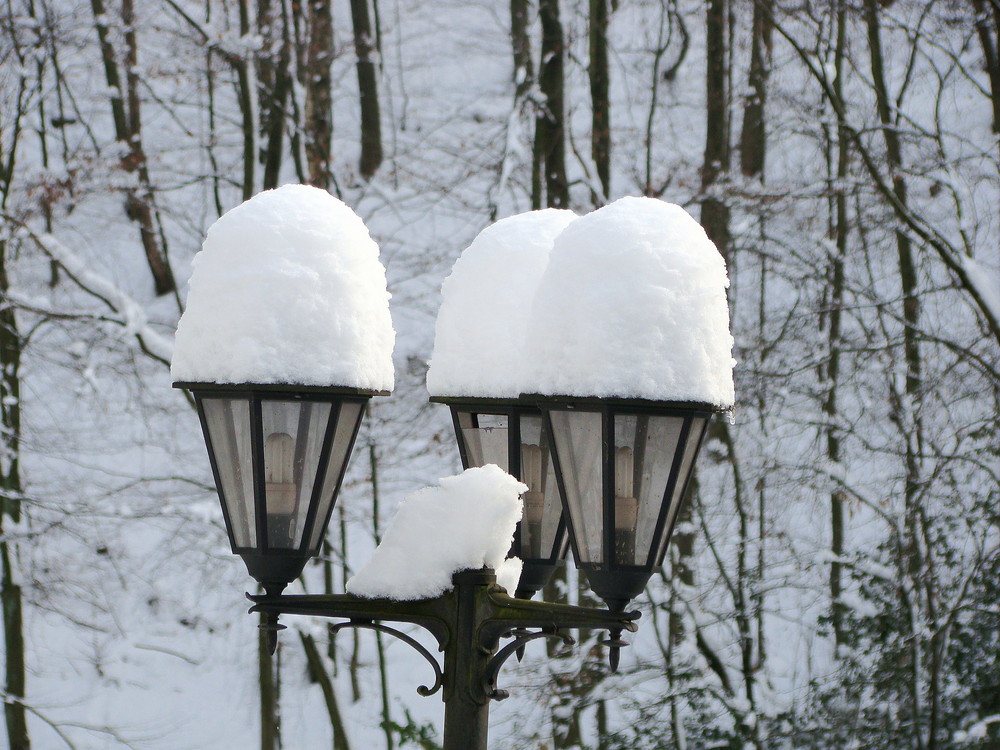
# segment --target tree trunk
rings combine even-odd
[[[21,587],[15,582],[14,566],[15,545],[6,535],[11,531],[6,521],[16,524],[21,521],[23,488],[20,470],[21,414],[20,366],[24,341],[20,333],[14,307],[8,299],[11,284],[9,276],[10,240],[4,237],[0,239],[0,325],[0,451],[4,459],[0,463],[0,597],[3,621],[5,673],[4,692],[4,713],[9,750],[30,750],[30,745],[24,701],[26,694],[26,669]],[[6,134],[8,153],[0,152],[0,212],[6,211],[11,193],[26,93],[25,57],[20,57],[21,68],[13,107],[14,113]]]
[[[828,325],[828,358],[825,370],[822,374],[826,389],[823,406],[826,423],[826,455],[831,464],[836,465],[841,461],[840,431],[837,422],[838,414],[837,393],[840,375],[841,339],[841,318],[844,290],[844,267],[849,229],[846,191],[844,187],[849,164],[850,146],[849,136],[842,125],[838,125],[836,132],[836,164],[828,238],[832,240],[836,249],[828,273],[828,301],[826,305]],[[831,529],[831,551],[834,558],[831,563],[829,583],[835,650],[837,654],[848,642],[848,633],[844,622],[845,610],[842,600],[843,565],[840,561],[844,553],[844,492],[838,487],[830,493]],[[842,74],[846,44],[846,8],[844,2],[838,2],[836,14],[835,78],[834,89],[837,97],[842,99]]]
[[[381,632],[375,632],[378,661],[382,710],[382,723],[386,744],[386,750],[394,750],[395,744],[393,736],[388,672],[385,655],[384,645]],[[379,518],[380,512],[380,492],[378,451],[373,437],[369,434],[368,453],[372,494],[372,502],[373,534],[376,545],[380,543],[381,538]],[[367,407],[369,418],[371,413],[371,405]]]
[[[333,124],[331,68],[333,48],[333,32],[330,0],[308,0],[308,46],[305,69],[300,76],[305,89],[305,149],[309,183],[327,190],[331,181],[331,151]]]
[[[749,177],[760,178],[763,174],[766,151],[765,116],[765,109],[770,68],[773,24],[771,20],[773,12],[773,0],[756,0],[754,4],[750,71],[749,75],[750,95],[746,98],[740,144],[741,169],[744,175]]]
[[[0,584],[4,630],[5,690],[4,710],[9,750],[28,750],[30,746],[24,702],[26,692],[26,671],[21,588],[16,584],[13,568],[14,545],[6,538],[6,522],[19,523],[21,516],[21,499],[23,488],[20,473],[20,449],[21,421],[19,372],[22,342],[12,304],[4,304],[0,312],[0,411],[2,418],[3,471],[0,475],[0,562],[2,569]],[[5,299],[9,288],[7,272],[8,240],[0,240],[0,299]]]
[[[339,707],[333,683],[323,663],[322,657],[313,637],[308,634],[299,631],[300,639],[307,659],[307,663],[310,674],[321,687],[331,724],[333,735],[333,750],[350,750],[349,744]]]
[[[290,68],[292,60],[291,54],[290,21],[285,11],[285,3],[281,3],[280,25],[274,16],[267,0],[260,0],[258,7],[258,30],[264,41],[263,51],[259,58],[261,105],[261,120],[260,124],[263,147],[261,158],[263,166],[262,177],[262,188],[266,190],[278,187],[283,154],[286,114],[292,81]]]
[[[256,192],[256,173],[258,134],[257,130],[259,117],[258,111],[257,70],[254,55],[247,50],[236,62],[243,148],[242,200],[249,200]],[[241,37],[246,38],[251,34],[249,0],[239,0],[239,20]]]
[[[513,79],[516,87],[515,98],[518,102],[523,100],[534,79],[534,71],[531,54],[531,46],[529,32],[529,18],[530,4],[529,0],[511,0],[510,4],[511,24],[511,40],[514,72]]]
[[[539,85],[543,99],[536,117],[534,155],[536,160],[533,184],[533,205],[561,208],[569,208],[569,194],[565,162],[564,75],[564,63],[565,51],[559,9],[559,0],[539,0],[539,13],[542,27],[541,60],[539,67]],[[543,188],[545,197],[541,197]]]
[[[175,292],[176,284],[168,262],[166,241],[155,205],[155,192],[151,184],[147,159],[142,142],[138,68],[138,53],[133,0],[122,0],[122,21],[124,28],[127,110],[123,96],[121,75],[115,52],[109,37],[106,10],[102,0],[90,0],[103,63],[106,81],[108,85],[116,140],[123,148],[124,154],[120,165],[123,170],[137,175],[138,188],[130,188],[125,191],[125,209],[128,217],[139,225],[140,237],[157,295]]]
[[[266,631],[260,630],[258,637],[258,647],[260,726],[260,744],[261,750],[280,750],[281,743],[276,661],[275,656],[270,653]],[[260,623],[265,622],[263,613],[260,617]]]
[[[918,329],[920,313],[915,264],[909,235],[900,228],[895,232],[902,301],[904,366],[905,370],[904,393],[895,395],[899,401],[895,416],[904,444],[904,495],[905,513],[904,572],[919,588],[928,585],[924,555],[927,539],[921,539],[923,531],[921,489],[921,455],[923,451],[922,421],[920,414],[921,388],[921,368]],[[880,28],[878,0],[865,0],[865,10],[871,67],[878,114],[886,148],[886,156],[896,199],[901,206],[907,207],[907,187],[903,173],[902,147],[886,83]],[[911,693],[913,730],[917,750],[933,750],[936,746],[937,722],[937,685],[921,685],[924,634],[917,631],[918,623],[911,623]],[[923,706],[925,690],[931,704],[926,745],[923,736]],[[916,587],[909,595],[916,597],[918,593]]]
[[[1000,136],[1000,4],[994,0],[989,3],[993,13],[986,7],[988,0],[971,0],[976,14],[975,26],[984,57],[984,64],[990,80],[991,98],[993,114],[993,132]],[[1000,147],[1000,139],[997,146]],[[992,25],[990,21],[992,15]]]
[[[594,204],[598,207],[607,202],[611,193],[610,188],[610,163],[611,145],[607,33],[608,25],[608,0],[590,0],[589,42],[590,60],[588,69],[592,106],[592,155],[601,185],[603,196],[594,196]]]
[[[368,0],[351,0],[351,8],[355,50],[357,58],[357,72],[360,102],[361,124],[361,153],[359,163],[359,173],[367,181],[375,174],[383,159],[377,76],[375,59],[377,51],[376,40],[373,34],[369,13]]]
[[[701,222],[707,233],[728,263],[730,242],[729,209],[726,201],[718,197],[713,191],[719,181],[725,178],[729,170],[730,162],[727,80],[728,51],[727,18],[728,0],[708,0],[706,17],[706,52],[707,56],[706,97],[707,131],[701,179],[704,196],[702,200]]]

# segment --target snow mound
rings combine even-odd
[[[194,258],[187,307],[178,324],[171,370],[174,381],[222,383],[283,383],[303,385],[341,386],[390,391],[393,385],[392,351],[395,336],[389,312],[385,270],[378,258],[379,250],[361,219],[347,205],[321,189],[302,185],[288,185],[259,194],[221,216],[209,229],[201,251]]]
[[[623,198],[574,221],[557,237],[547,268],[539,284],[528,334],[525,391],[552,395],[641,398],[664,401],[697,401],[727,408],[734,404],[732,345],[726,296],[728,277],[723,259],[700,225],[682,207],[652,198]]]
[[[524,345],[531,307],[537,286],[548,263],[549,254],[556,236],[578,217],[569,210],[545,209],[515,215],[501,220],[483,230],[460,256],[442,287],[443,300],[436,323],[434,348],[427,376],[427,390],[434,396],[516,397],[522,392]]]
[[[528,488],[492,463],[483,467],[469,469],[461,474],[441,479],[439,485],[425,488],[410,495],[400,504],[381,542],[366,565],[347,582],[346,591],[357,596],[408,600],[435,597],[452,587],[452,575],[460,570],[488,567],[498,571],[501,583],[510,592],[515,591],[520,572],[520,560],[501,567],[510,548],[516,523],[521,519],[522,505],[520,494]]]

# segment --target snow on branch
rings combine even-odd
[[[168,366],[172,358],[173,345],[171,341],[152,329],[142,306],[110,280],[90,269],[85,261],[50,234],[35,232],[21,222],[17,222],[21,228],[49,258],[58,263],[69,277],[80,289],[104,303],[113,315],[102,318],[123,328],[127,337],[134,338],[142,352],[154,360]]]

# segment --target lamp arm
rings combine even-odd
[[[500,638],[507,636],[518,630],[537,628],[551,633],[570,628],[601,629],[619,633],[624,630],[631,632],[637,631],[638,627],[635,622],[642,614],[638,611],[620,612],[563,604],[512,598],[499,586],[489,588],[486,597],[492,605],[490,615],[482,620],[479,630],[480,647],[491,651],[497,647]]]
[[[430,632],[436,640],[440,650],[444,651],[451,637],[450,614],[455,605],[449,603],[449,597],[403,601],[378,598],[363,598],[348,594],[320,595],[255,595],[247,594],[247,598],[254,603],[249,612],[257,612],[276,617],[281,614],[317,616],[327,618],[340,618],[363,623],[378,621],[415,624]]]

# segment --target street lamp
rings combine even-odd
[[[548,429],[535,402],[520,395],[523,389],[525,344],[534,299],[556,237],[580,217],[568,210],[544,209],[504,218],[483,230],[457,260],[442,287],[442,302],[436,322],[434,347],[426,379],[431,401],[449,405],[463,469],[494,463],[529,486],[523,497],[522,517],[516,528],[509,556],[522,560],[523,568],[515,596],[529,599],[544,587],[567,552],[568,536],[555,475]]]
[[[426,696],[441,690],[445,705],[443,750],[486,750],[489,704],[508,695],[496,685],[501,666],[528,642],[543,638],[573,643],[567,631],[576,628],[609,630],[610,664],[616,669],[622,630],[635,631],[639,613],[624,611],[661,563],[709,417],[731,403],[731,364],[724,290],[719,298],[721,258],[706,256],[713,267],[712,300],[703,310],[694,305],[695,320],[725,321],[723,342],[704,341],[708,365],[681,368],[697,383],[693,391],[683,378],[661,378],[678,401],[625,379],[609,397],[600,366],[579,367],[569,350],[555,368],[569,381],[533,372],[529,360],[513,362],[513,380],[469,386],[439,375],[449,355],[435,353],[436,400],[450,404],[463,463],[467,468],[495,462],[528,485],[514,551],[524,557],[526,574],[511,598],[490,568],[454,570],[451,589],[437,596],[406,601],[350,595],[290,595],[281,593],[319,550],[368,398],[391,388],[391,341],[383,270],[370,253],[372,243],[359,219],[344,204],[317,189],[289,186],[257,196],[220,219],[210,230],[192,282],[187,311],[179,326],[173,366],[176,387],[190,389],[197,405],[232,547],[266,591],[250,598],[273,652],[281,614],[311,615],[341,620],[330,629],[365,628],[389,634],[411,645],[430,663],[435,679],[417,691]],[[554,247],[572,248],[578,237],[600,237],[604,221],[629,220],[607,236],[627,246],[630,231],[679,242],[673,223],[694,222],[680,208],[643,198],[638,204],[620,201],[583,218],[547,216],[562,226]],[[578,564],[608,610],[531,600],[565,550],[567,528]],[[236,302],[220,305],[217,298],[233,292],[221,274],[233,260],[231,240],[252,244],[264,235],[269,252],[291,254],[242,275]],[[627,375],[663,365],[664,347],[627,345],[634,360],[604,357]],[[323,268],[316,292],[342,306],[325,308],[295,292],[295,282],[315,277],[305,261]],[[555,254],[549,267],[538,265],[539,295],[530,312],[546,327],[545,281],[559,270]],[[431,633],[443,655],[442,662],[413,637],[387,623],[416,624]],[[514,345],[552,354],[554,338],[538,344],[535,331],[519,331]],[[299,336],[291,354],[302,362],[288,370],[280,356],[287,334]],[[653,273],[631,279],[628,293],[642,297],[642,285],[666,283]],[[721,360],[724,374],[706,389],[699,383]],[[342,256],[328,263],[321,239],[328,239]],[[312,338],[339,336],[331,345],[311,346]],[[502,352],[497,371],[510,370],[509,355]],[[696,243],[692,257],[717,252]],[[593,308],[584,295],[571,291],[569,298]],[[644,255],[657,245],[640,236]],[[455,372],[467,372],[470,363],[460,359]],[[262,232],[248,231],[243,224],[256,221]],[[598,334],[581,349],[603,344]],[[376,347],[362,334],[370,324]],[[243,314],[258,321],[241,329]],[[706,296],[697,283],[690,299]],[[298,240],[312,248],[299,254]],[[385,308],[370,305],[373,295]]]
[[[250,575],[261,583],[267,593],[276,595],[300,575],[308,559],[318,554],[362,419],[365,406],[371,396],[387,393],[360,389],[261,384],[235,385],[179,382],[174,386],[191,391],[196,403],[232,550],[243,558]]]
[[[463,469],[495,464],[526,484],[529,488],[522,496],[524,513],[516,528],[509,556],[518,558],[524,563],[515,596],[529,600],[546,585],[567,551],[568,537],[555,472],[548,427],[539,408],[525,399],[488,399],[432,397],[432,401],[449,404]]]
[[[585,573],[591,589],[614,611],[622,611],[630,601],[641,594],[653,571],[662,565],[669,540],[710,417],[719,410],[708,404],[659,402],[636,399],[604,398],[537,397],[554,443],[555,471],[570,522],[571,537],[577,566]]]

